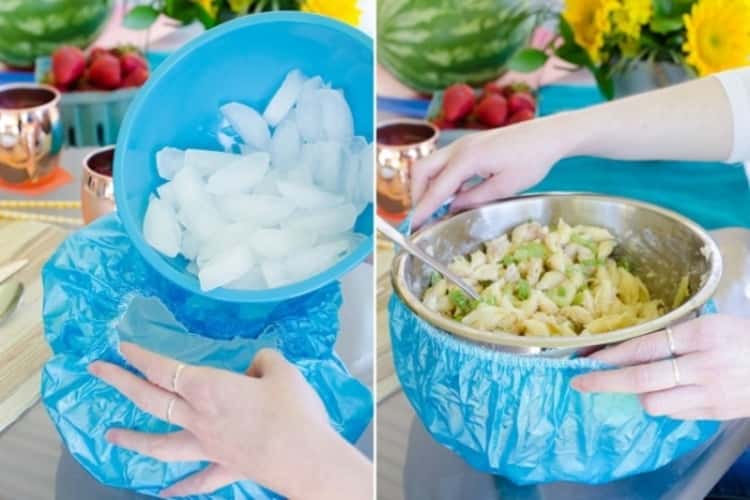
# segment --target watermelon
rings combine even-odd
[[[96,38],[111,14],[114,0],[0,0],[0,61],[15,67],[31,67],[38,56],[49,56],[59,45],[73,45],[84,48]]]
[[[529,40],[535,23],[531,1],[517,0],[377,0],[377,50],[379,62],[404,84],[417,91],[430,93],[460,82],[478,86],[495,79],[502,74],[510,57]]]

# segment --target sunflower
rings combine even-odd
[[[683,46],[687,63],[694,67],[700,76],[750,64],[750,0],[699,0],[684,17],[686,29],[686,40]]]
[[[619,33],[630,39],[636,39],[640,37],[642,26],[648,23],[652,15],[652,0],[622,0],[621,5],[613,13],[614,30]]]
[[[361,12],[357,5],[357,0],[303,0],[300,10],[304,11],[328,16],[355,26],[359,25]]]
[[[604,44],[606,35],[610,34],[612,30],[612,15],[621,4],[616,0],[568,0],[562,17],[567,21],[573,31],[576,43],[585,50],[595,64],[601,63]]]

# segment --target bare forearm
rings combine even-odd
[[[300,499],[351,500],[368,500],[372,498],[374,489],[372,464],[354,447],[333,431],[315,437],[319,444],[316,451],[316,456],[307,461],[306,470],[300,471],[300,475],[303,479],[289,494],[291,498]]]
[[[714,78],[707,78],[680,85],[615,101],[586,109],[551,117],[550,127],[563,131],[568,140],[561,144],[564,156],[584,155],[626,160],[645,160],[725,161],[730,154],[733,144],[733,123],[731,107],[720,82]]]

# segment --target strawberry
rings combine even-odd
[[[105,49],[101,47],[95,47],[89,51],[88,63],[89,65],[100,56],[106,54],[110,54],[109,50]]]
[[[536,108],[536,104],[534,98],[527,92],[516,92],[509,98],[508,103],[508,107],[511,114],[514,114],[520,111],[525,109],[534,112]]]
[[[146,74],[148,71],[148,65],[146,61],[139,54],[135,52],[125,52],[119,57],[121,68],[122,74],[126,77],[132,73],[135,69],[140,68],[146,70]]]
[[[94,85],[99,88],[109,90],[114,89],[120,86],[122,79],[121,69],[119,60],[114,55],[108,54],[102,54],[93,60],[89,68],[87,75],[88,80]]]
[[[487,95],[493,94],[504,95],[505,88],[497,82],[493,81],[486,84],[483,88],[484,94]]]
[[[455,127],[455,123],[448,121],[443,115],[439,115],[434,117],[431,121],[434,125],[440,129],[450,129]]]
[[[124,78],[122,82],[121,87],[139,87],[145,83],[149,76],[149,72],[148,69],[141,67],[136,67]]]
[[[86,66],[85,55],[79,48],[71,46],[64,46],[57,49],[52,55],[52,66],[53,80],[56,86],[62,88],[66,88],[80,78],[84,71]]]
[[[508,125],[530,120],[535,117],[534,111],[527,109],[521,109],[511,115],[507,122]]]
[[[498,127],[504,124],[508,114],[508,104],[506,99],[500,95],[494,94],[488,94],[480,101],[475,111],[476,116],[480,122],[490,127]]]
[[[446,119],[451,122],[455,122],[467,116],[472,110],[474,106],[475,98],[473,89],[469,86],[465,84],[455,84],[448,87],[445,91],[443,97],[443,114]]]

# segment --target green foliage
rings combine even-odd
[[[137,30],[147,29],[149,27],[156,21],[160,13],[153,6],[145,5],[139,5],[130,10],[123,20],[123,25],[127,28]]]
[[[521,72],[532,72],[544,66],[548,59],[548,55],[542,50],[531,48],[523,48],[515,53],[508,62],[508,68],[511,70]]]
[[[137,6],[130,10],[122,23],[130,29],[148,29],[161,13],[185,25],[197,20],[203,24],[207,29],[224,22],[245,14],[277,10],[296,10],[300,8],[301,0],[213,0],[214,9],[207,9],[191,0],[152,0],[150,4]]]

